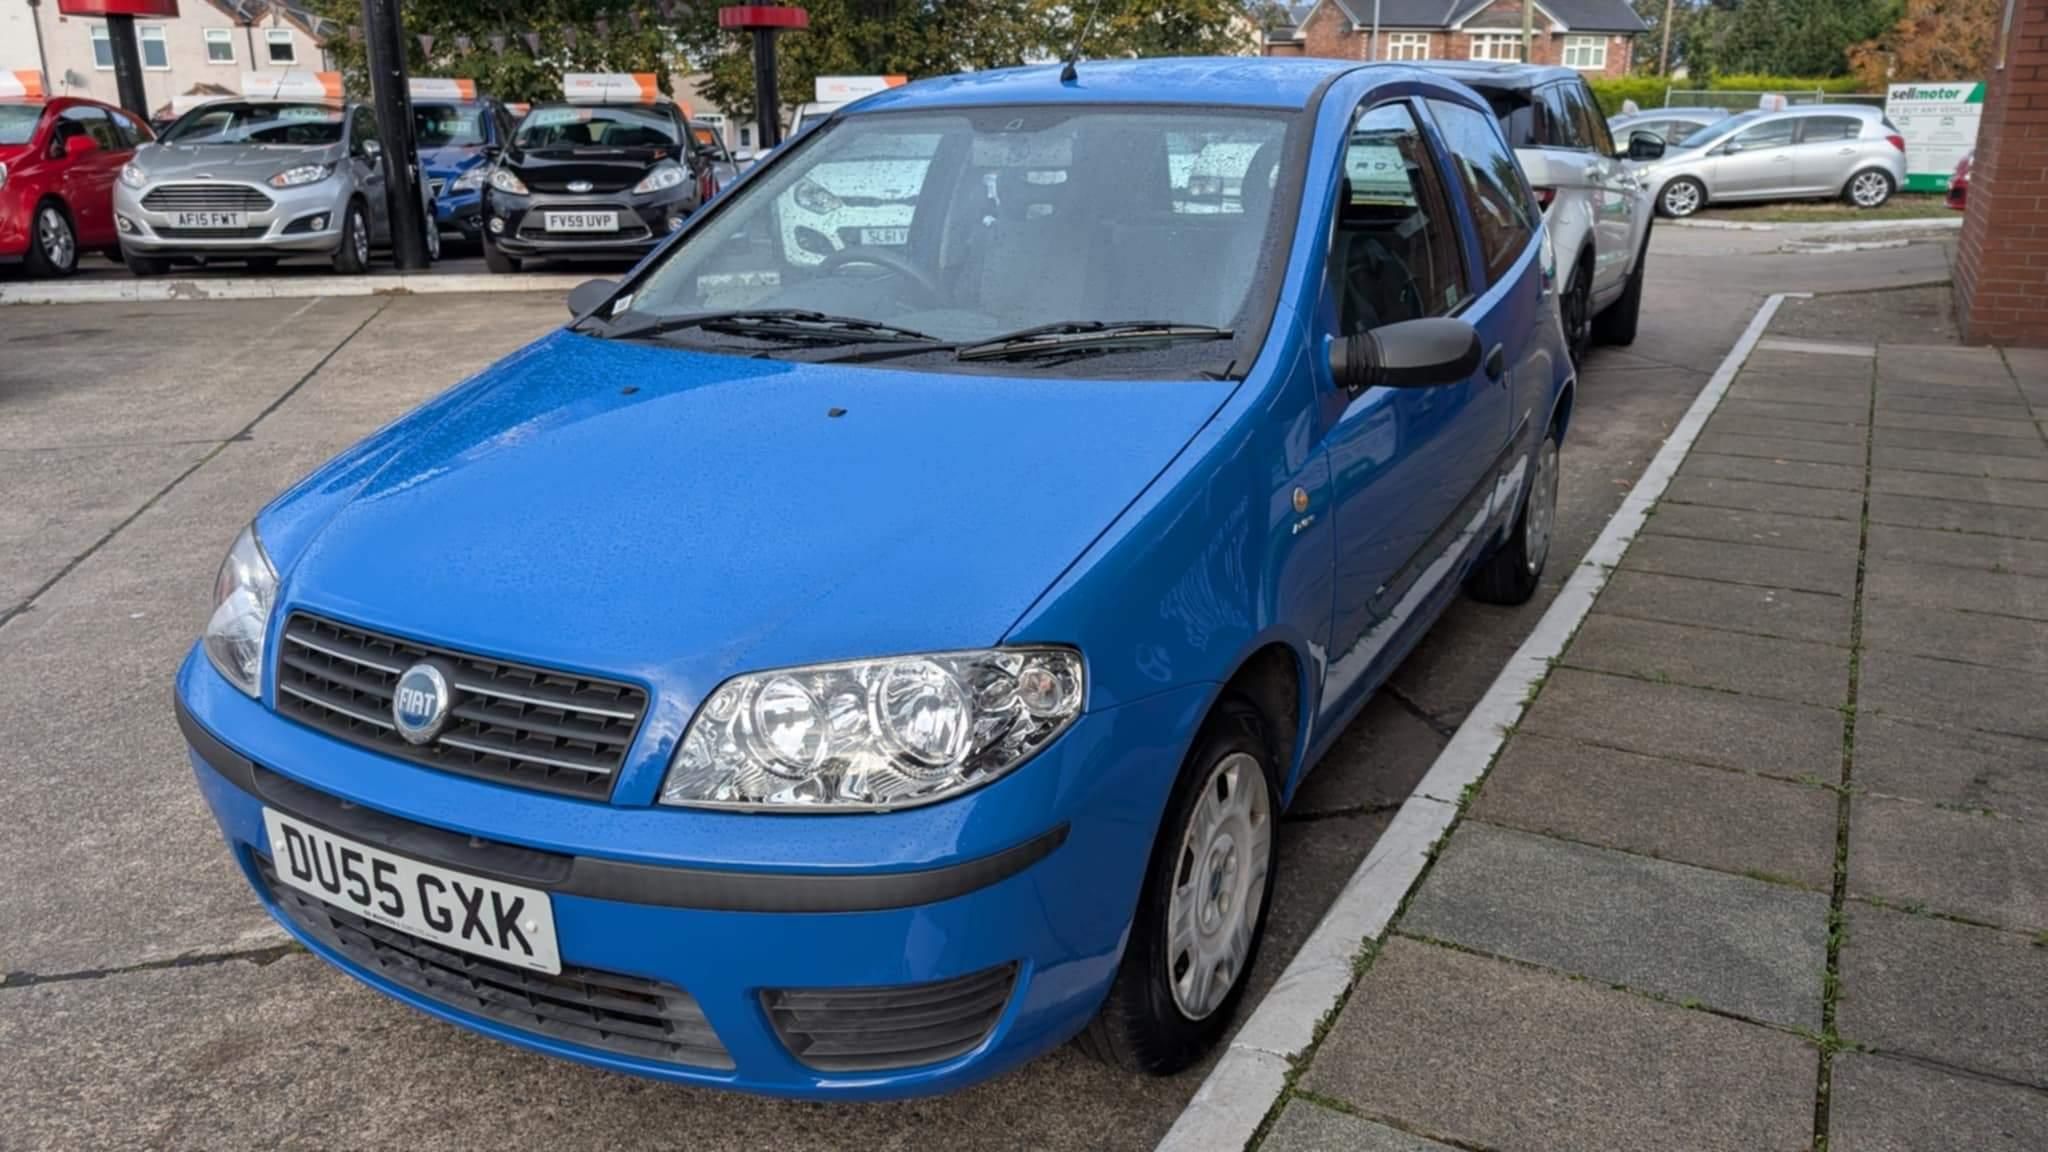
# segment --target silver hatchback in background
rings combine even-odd
[[[1636,131],[1647,131],[1657,136],[1670,148],[1676,148],[1703,129],[1728,118],[1731,114],[1728,109],[1716,107],[1665,107],[1613,116],[1608,119],[1609,132],[1618,140],[1627,140]]]
[[[1711,203],[1790,199],[1841,198],[1858,208],[1873,209],[1885,203],[1906,179],[1905,140],[1878,108],[1854,105],[1816,105],[1775,111],[1752,111],[1718,121],[1699,130],[1659,161],[1642,169],[1642,176],[1656,191],[1657,211],[1672,217],[1689,217]]]
[[[121,171],[113,201],[124,260],[137,276],[164,273],[175,259],[238,261],[263,269],[286,257],[317,256],[329,259],[337,272],[353,274],[367,270],[372,249],[390,244],[390,213],[384,162],[374,114],[367,106],[319,101],[245,99],[215,101],[191,110],[166,129],[156,145],[142,147]],[[429,220],[434,218],[429,184],[422,172],[412,180]],[[438,257],[438,231],[427,229],[429,258]]]

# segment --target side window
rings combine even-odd
[[[67,108],[61,113],[58,138],[67,140],[69,136],[83,134],[93,138],[101,149],[111,152],[121,151],[124,147],[111,122],[100,108],[80,105]]]
[[[1541,88],[1538,93],[1543,113],[1545,146],[1560,149],[1582,150],[1590,147],[1590,141],[1584,134],[1580,123],[1568,99],[1566,85],[1554,84]]]
[[[1461,103],[1431,98],[1428,103],[1446,142],[1475,220],[1488,285],[1499,279],[1514,265],[1534,236],[1533,197],[1515,160],[1500,139],[1489,116]]]
[[[366,154],[366,142],[378,139],[378,126],[374,113],[366,107],[357,107],[351,115],[351,152],[356,155]]]
[[[1328,273],[1337,302],[1340,335],[1358,334],[1386,324],[1451,313],[1468,298],[1456,227],[1434,155],[1408,103],[1396,102],[1361,111],[1352,124],[1332,239]]]
[[[1736,134],[1730,143],[1742,151],[1750,151],[1787,146],[1791,143],[1798,120],[1789,118],[1770,121],[1750,127]]]
[[[124,113],[117,111],[109,112],[121,143],[121,150],[131,150],[140,144],[154,139],[150,131]]]
[[[1670,121],[1662,124],[1660,133],[1669,145],[1678,145],[1701,130],[1705,126],[1688,121]]]
[[[1574,80],[1557,86],[1573,116],[1577,134],[1582,141],[1582,146],[1604,156],[1612,156],[1616,149],[1606,124],[1583,81]]]
[[[1808,143],[1852,140],[1860,137],[1863,121],[1856,118],[1841,116],[1814,116],[1802,120],[1801,140]]]

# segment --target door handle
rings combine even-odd
[[[1483,367],[1489,381],[1498,383],[1502,380],[1505,372],[1505,357],[1503,345],[1497,344],[1486,354]]]
[[[1843,146],[1838,151],[1839,155],[1847,156],[1854,155],[1857,151],[1855,147],[1851,146]]]

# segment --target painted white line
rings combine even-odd
[[[1771,338],[1762,340],[1756,346],[1756,350],[1835,355],[1870,358],[1878,354],[1875,344],[1859,344],[1813,341],[1790,338]]]
[[[1842,232],[1903,232],[1949,230],[1960,229],[1963,221],[1961,212],[1951,216],[1919,218],[1840,222],[1816,221],[1767,223],[1692,218],[1663,221],[1670,226],[1711,230],[1772,232],[1777,231],[1812,234],[1830,234]]]
[[[1856,241],[1852,240],[1788,240],[1780,246],[1779,251],[1792,254],[1835,254],[1853,252],[1898,249],[1910,246],[1914,242],[1910,236],[1886,239]]]
[[[1286,1086],[1286,1071],[1310,1046],[1317,1027],[1333,1010],[1353,979],[1353,960],[1368,941],[1378,939],[1426,865],[1429,852],[1455,820],[1465,788],[1482,777],[1555,657],[1561,654],[1762,335],[1785,298],[1801,293],[1769,296],[1536,625],[1470,713],[1264,1000],[1258,1005],[1155,1152],[1242,1152]]]
[[[564,293],[589,277],[570,274],[493,275],[451,274],[344,276],[242,277],[213,279],[167,278],[0,284],[0,304],[59,304],[278,299],[367,296],[533,292]]]

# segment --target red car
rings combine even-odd
[[[1949,208],[1960,211],[1966,210],[1970,175],[1974,159],[1974,151],[1964,155],[1957,165],[1947,188],[1946,203]]]
[[[99,249],[118,255],[119,248],[112,206],[113,185],[138,144],[155,139],[149,127],[125,111],[87,99],[60,98],[0,100],[0,265],[23,264],[32,275],[63,276],[75,271],[81,250]]]

